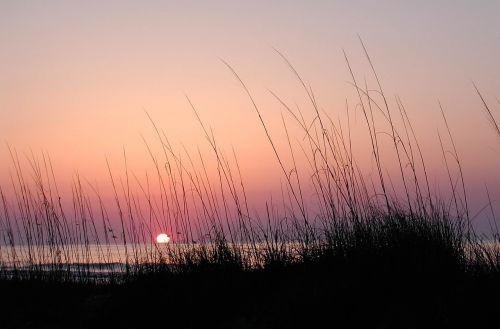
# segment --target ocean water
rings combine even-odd
[[[72,275],[79,276],[102,278],[113,275],[119,276],[129,272],[136,272],[161,266],[182,266],[186,255],[196,257],[200,254],[217,252],[217,245],[212,243],[197,244],[167,243],[163,244],[151,243],[149,244],[103,244],[69,245],[52,246],[48,245],[28,246],[0,246],[0,275],[11,276],[17,273],[68,273]],[[252,244],[241,243],[227,245],[235,249],[244,260],[245,263],[254,266],[263,260],[270,245],[265,244]],[[297,243],[280,243],[272,247],[290,254],[296,254],[299,247]]]
[[[11,277],[18,274],[30,275],[34,274],[41,275],[63,274],[70,277],[83,278],[105,279],[122,276],[128,273],[135,273],[167,266],[175,267],[183,266],[185,260],[184,256],[189,255],[196,257],[197,253],[212,253],[217,252],[217,245],[212,243],[197,244],[167,243],[163,244],[151,243],[149,244],[106,244],[62,245],[58,246],[44,245],[30,246],[24,245],[12,246],[0,245],[0,277]],[[299,255],[301,247],[300,243],[294,242],[282,242],[272,245],[263,243],[251,244],[246,243],[228,244],[229,248],[234,248],[245,263],[251,266],[262,264],[271,249],[288,257],[295,257]],[[469,257],[473,258],[478,256],[477,251],[500,255],[500,243],[496,241],[484,241],[479,244],[482,248],[469,248],[477,253],[470,253]]]
[[[138,267],[150,264],[169,263],[173,255],[176,255],[188,246],[183,245],[165,244],[107,244],[65,245],[55,246],[45,245],[29,246],[25,245],[15,246],[0,246],[0,272],[11,274],[16,271],[21,272],[66,272],[78,275],[104,276],[111,274],[119,274]]]

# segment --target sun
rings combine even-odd
[[[161,244],[165,244],[169,242],[170,241],[170,237],[166,234],[164,233],[160,233],[162,234],[159,234],[156,238],[157,243]]]

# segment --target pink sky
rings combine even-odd
[[[23,153],[46,151],[51,156],[60,184],[68,184],[76,172],[107,189],[106,156],[117,173],[123,168],[123,148],[127,152],[130,168],[139,175],[153,168],[141,136],[155,144],[155,135],[144,111],[149,113],[180,152],[182,144],[193,153],[198,146],[206,153],[209,147],[185,97],[189,95],[205,123],[212,127],[220,146],[230,155],[235,147],[249,194],[260,202],[271,193],[279,193],[279,168],[250,102],[231,73],[219,59],[227,60],[240,75],[253,94],[271,131],[285,154],[287,149],[281,119],[282,108],[267,90],[272,90],[292,106],[298,105],[310,120],[314,116],[306,95],[288,68],[272,48],[282,50],[314,91],[320,107],[336,120],[346,121],[345,102],[353,109],[358,102],[341,49],[348,54],[358,79],[366,79],[372,87],[376,86],[356,35],[361,35],[367,46],[392,106],[396,95],[401,97],[414,124],[432,173],[432,181],[446,191],[442,157],[436,131],[445,132],[438,105],[438,99],[445,109],[458,149],[475,212],[484,205],[484,183],[500,201],[500,141],[489,126],[471,81],[477,84],[500,118],[499,106],[495,98],[500,98],[500,24],[497,18],[500,4],[495,2],[450,1],[420,1],[418,5],[392,1],[361,1],[351,4],[329,1],[261,1],[243,2],[221,1],[75,1],[1,1],[0,8],[0,140]],[[372,170],[362,116],[358,113],[352,127],[356,154],[368,175]],[[12,168],[6,147],[0,147],[0,181],[2,186],[8,185],[9,172]]]

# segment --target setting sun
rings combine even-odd
[[[166,234],[164,233],[160,233],[162,234],[159,234],[156,238],[157,243],[161,244],[168,243],[170,241],[170,237]]]

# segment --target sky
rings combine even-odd
[[[0,185],[7,186],[12,168],[7,145],[24,155],[46,153],[50,155],[58,178],[63,184],[71,182],[76,173],[102,185],[106,195],[107,159],[114,171],[123,171],[124,149],[131,169],[141,174],[151,165],[144,139],[155,146],[156,137],[146,111],[175,146],[193,151],[208,149],[206,140],[187,99],[191,100],[205,124],[211,127],[221,147],[229,153],[235,148],[249,193],[259,202],[280,190],[279,168],[255,111],[238,82],[223,61],[230,64],[249,88],[276,140],[283,138],[282,109],[269,91],[311,114],[306,95],[290,70],[274,49],[283,53],[313,90],[320,107],[334,118],[345,120],[345,103],[355,108],[357,101],[344,55],[345,50],[357,78],[376,86],[358,37],[364,41],[390,102],[397,96],[401,98],[414,125],[431,167],[436,187],[446,181],[437,131],[446,136],[438,104],[443,106],[461,159],[474,213],[484,206],[485,184],[493,195],[493,200],[500,200],[500,141],[489,125],[473,85],[477,85],[500,120],[500,67],[497,62],[500,57],[500,2],[494,0],[470,1],[455,0],[437,1],[280,1],[263,0],[243,1],[173,1],[90,0],[80,1],[17,1],[1,0],[0,8]],[[355,128],[364,129],[361,118],[353,123],[353,139],[359,145],[360,163],[370,170],[370,161],[363,158],[370,150]]]

